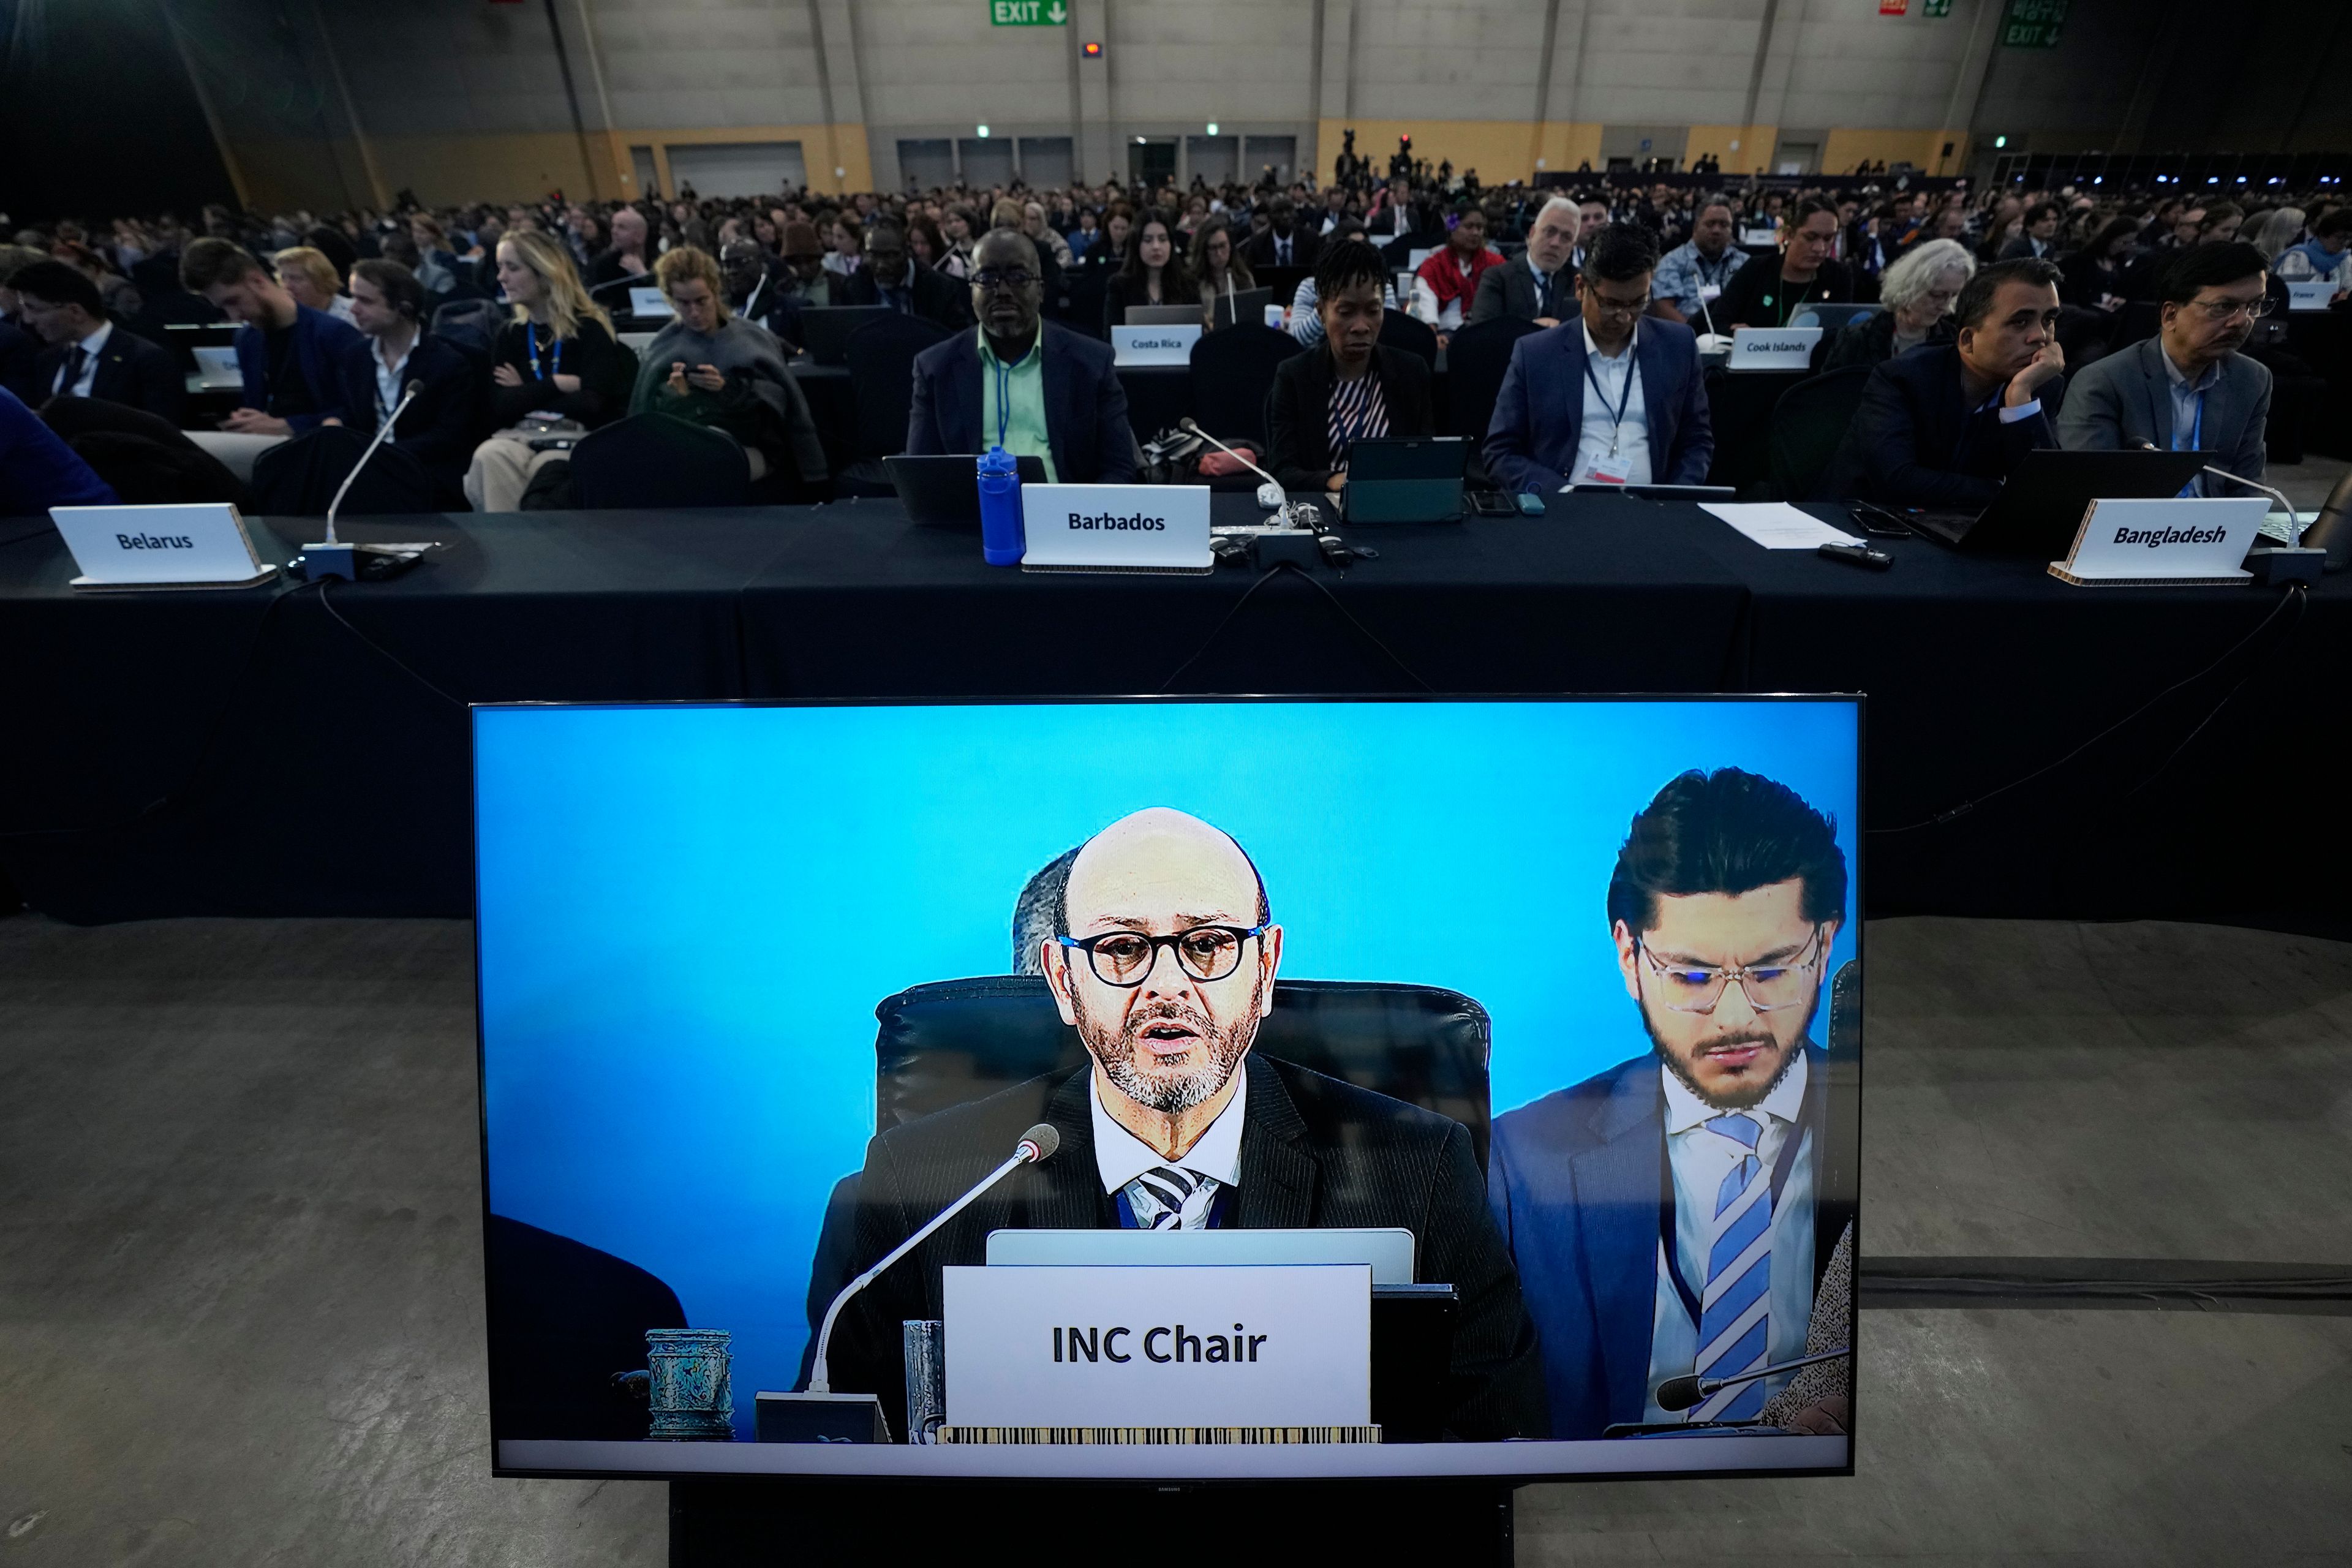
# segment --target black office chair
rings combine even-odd
[[[321,426],[268,449],[255,460],[250,486],[255,510],[266,516],[324,516],[338,489],[368,447],[371,436],[347,426]],[[393,445],[378,448],[343,498],[338,517],[439,511],[432,479],[412,456]]]
[[[1433,986],[1344,982],[1277,980],[1273,1008],[1260,1024],[1253,1049],[1452,1118],[1467,1127],[1482,1170],[1488,1147],[1490,1022],[1484,1007],[1465,994]],[[1063,1024],[1043,977],[1003,975],[931,983],[889,996],[877,1006],[877,1132],[997,1092],[1043,1074],[1066,1075],[1089,1059],[1074,1029]]]
[[[437,307],[432,313],[429,325],[432,333],[487,357],[493,352],[497,337],[504,323],[511,318],[510,311],[488,299],[457,299]]]
[[[950,336],[948,330],[919,316],[895,314],[877,318],[857,328],[846,340],[845,355],[850,376],[855,433],[852,460],[836,481],[842,494],[888,497],[896,492],[882,468],[882,458],[905,452],[912,399],[912,366],[917,355]]]
[[[1190,356],[1191,405],[1205,429],[1227,442],[1252,441],[1263,448],[1269,439],[1265,404],[1280,364],[1305,348],[1291,335],[1256,322],[1244,321],[1203,334],[1192,346]]]
[[[570,453],[569,468],[579,507],[587,510],[698,508],[749,505],[750,477],[748,460],[740,444],[728,433],[666,414],[649,413],[624,418],[585,436]]]
[[[1770,482],[1775,499],[1795,501],[1813,499],[1823,477],[1844,441],[1874,366],[1848,366],[1805,379],[1790,388],[1773,407],[1769,436]]]
[[[1425,323],[1399,310],[1385,310],[1378,342],[1385,346],[1418,353],[1434,373],[1439,351],[1435,331]]]
[[[1506,315],[1462,327],[1448,342],[1447,413],[1444,432],[1478,441],[1486,435],[1515,345],[1520,338],[1544,330],[1528,319]]]

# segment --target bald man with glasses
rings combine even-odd
[[[870,1266],[998,1164],[1031,1123],[1049,1121],[1062,1138],[1054,1160],[1015,1171],[851,1301],[830,1344],[831,1387],[877,1394],[895,1422],[905,1407],[900,1322],[942,1317],[940,1268],[983,1262],[988,1232],[1005,1227],[1143,1229],[1404,1227],[1415,1234],[1418,1279],[1455,1285],[1462,1301],[1453,1341],[1446,1428],[1466,1440],[1539,1436],[1546,1427],[1533,1329],[1484,1195],[1468,1130],[1449,1119],[1252,1051],[1261,1022],[1274,1005],[1285,937],[1257,868],[1237,841],[1196,816],[1154,806],[1113,822],[1077,850],[1038,955],[1053,1003],[1085,1047],[1087,1063],[881,1133],[870,1144],[857,1186],[852,1242],[821,1239],[817,1258],[836,1259],[845,1280]],[[831,1300],[830,1279],[812,1280],[813,1315]]]

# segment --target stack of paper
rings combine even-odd
[[[1769,550],[1814,550],[1823,543],[1857,543],[1861,541],[1784,502],[1766,503],[1701,503],[1702,510],[1719,518],[1749,540]]]

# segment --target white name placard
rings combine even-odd
[[[642,317],[668,317],[674,312],[659,287],[633,287],[628,289],[631,314]]]
[[[2095,500],[2087,510],[2067,560],[2051,563],[2051,572],[2063,580],[2085,585],[2237,584],[2250,579],[2241,563],[2252,545],[2270,503],[2265,497]]]
[[[2335,285],[2330,279],[2322,279],[2305,281],[2285,279],[2289,299],[2289,309],[2293,311],[2324,310],[2329,308],[2335,292]]]
[[[1110,328],[1116,363],[1122,365],[1188,365],[1192,348],[1202,335],[1202,327],[1198,323],[1138,326],[1123,324]]]
[[[1370,1424],[1370,1268],[1362,1264],[1234,1267],[951,1267],[943,1269],[946,1419],[958,1426],[1346,1426]]]
[[[1741,235],[1741,244],[1748,246],[1774,246],[1777,242],[1777,230],[1769,226],[1744,228]]]
[[[273,577],[276,569],[260,563],[236,507],[226,503],[52,508],[49,513],[83,574],[71,581],[75,587],[215,585],[247,586]]]
[[[1812,353],[1823,331],[1818,327],[1762,328],[1741,326],[1733,332],[1728,369],[1732,371],[1809,371]]]
[[[1025,539],[1024,567],[1167,570],[1209,570],[1212,566],[1209,486],[1185,486],[1024,484],[1021,489]]]

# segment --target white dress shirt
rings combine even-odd
[[[1726,1112],[1705,1103],[1674,1072],[1661,1065],[1667,1150],[1674,1187],[1675,1247],[1683,1279],[1695,1295],[1704,1296],[1715,1200],[1723,1181],[1743,1152],[1735,1142],[1705,1131],[1703,1123]],[[1801,1144],[1785,1184],[1773,1203],[1767,1360],[1775,1363],[1804,1355],[1813,1295],[1813,1192],[1808,1151]],[[1667,1271],[1662,1251],[1658,1260],[1650,1370],[1643,1421],[1654,1422],[1685,1420],[1688,1413],[1668,1413],[1656,1406],[1653,1396],[1660,1382],[1695,1371],[1697,1328]],[[1769,1181],[1802,1112],[1810,1068],[1801,1047],[1787,1073],[1762,1102],[1745,1112],[1760,1125],[1758,1181]],[[1787,1383],[1789,1373],[1762,1381],[1768,1397]]]
[[[1241,1137],[1246,1111],[1247,1071],[1245,1060],[1234,1068],[1234,1092],[1229,1103],[1190,1148],[1172,1159],[1161,1155],[1118,1123],[1103,1105],[1100,1078],[1093,1075],[1089,1100],[1097,1173],[1106,1193],[1117,1194],[1139,1176],[1160,1166],[1176,1166],[1210,1178],[1226,1188],[1238,1186]]]
[[[1615,458],[1627,465],[1625,484],[1649,484],[1653,478],[1643,395],[1635,357],[1639,325],[1615,359],[1601,355],[1588,327],[1581,327],[1589,370],[1582,390],[1582,418],[1571,481],[1582,481],[1596,463]],[[1622,397],[1622,420],[1617,417]]]
[[[52,390],[55,394],[86,398],[93,395],[94,376],[100,362],[100,352],[110,337],[112,326],[111,321],[106,321],[77,344],[83,352],[84,357],[79,378],[68,386],[66,383],[67,372],[71,361],[70,351],[60,364]]]
[[[383,339],[371,341],[371,362],[374,371],[378,403],[377,420],[379,425],[389,418],[400,404],[405,369],[422,335],[421,331],[409,343],[397,361],[387,365],[383,357]]]

